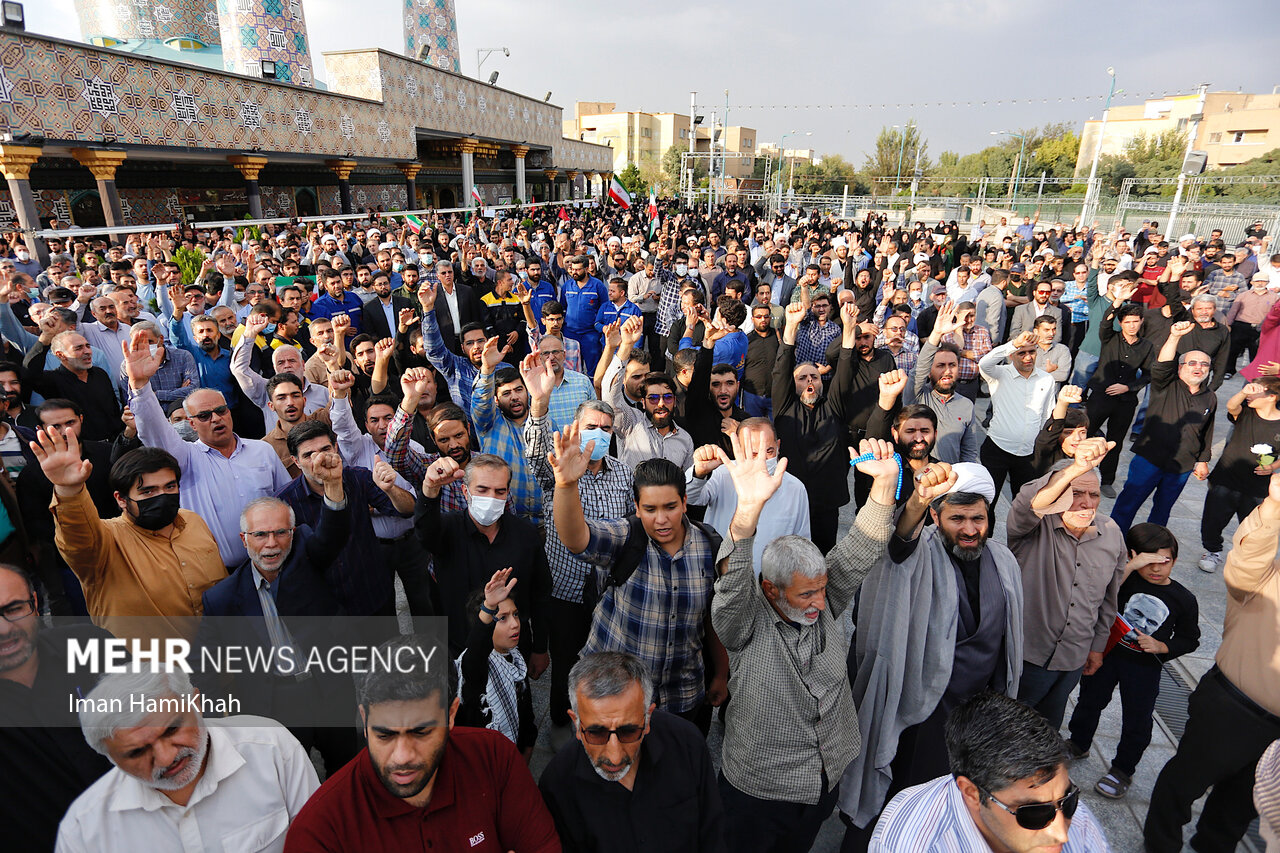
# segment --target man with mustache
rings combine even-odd
[[[943,343],[943,336],[963,327],[957,320],[955,306],[947,302],[939,313],[938,318],[920,353],[908,393],[908,400],[928,406],[938,416],[934,452],[939,460],[950,464],[978,461],[980,443],[979,428],[975,422],[973,402],[957,391],[961,361],[960,349],[955,343]]]
[[[617,374],[607,393],[607,400],[615,410],[614,432],[619,442],[619,459],[631,468],[648,459],[666,458],[684,470],[692,463],[694,445],[690,434],[675,422],[676,383],[668,374],[654,372],[644,379],[643,415],[627,403],[621,374]]]
[[[1021,570],[1011,550],[989,538],[995,486],[985,467],[972,463],[937,463],[925,465],[914,480],[914,489],[899,512],[895,532],[889,540],[886,557],[861,585],[858,628],[853,656],[856,667],[852,688],[861,736],[861,751],[845,770],[840,785],[839,807],[848,829],[844,849],[864,849],[883,805],[899,791],[949,772],[946,751],[942,748],[943,724],[950,711],[976,693],[990,688],[1013,697],[1017,692],[1023,657],[1023,602]],[[925,525],[926,512],[934,524]]]
[[[326,424],[330,423],[329,409],[325,408],[309,413],[305,413],[306,400],[303,389],[303,380],[291,373],[277,373],[267,384],[268,404],[277,419],[273,429],[264,436],[263,441],[272,446],[275,450],[290,477],[296,478],[301,471],[287,447],[288,431],[301,422],[309,420],[321,420]]]
[[[1025,484],[1014,500],[1007,518],[1008,543],[1023,567],[1026,647],[1018,698],[1040,712],[1055,728],[1061,725],[1068,696],[1083,675],[1091,675],[1100,667],[1116,612],[1117,598],[1128,555],[1123,533],[1111,518],[1098,515],[1101,479],[1096,469],[1113,445],[1097,436],[1078,443],[1074,458],[1058,463],[1051,473]]]
[[[205,720],[199,709],[199,694],[182,670],[153,673],[144,667],[142,672],[106,675],[84,699],[91,701],[78,713],[86,742],[116,765],[74,801],[58,828],[57,851],[136,851],[140,842],[155,849],[179,849],[194,835],[202,846],[228,850],[282,851],[288,826],[320,784],[307,752],[287,730],[262,717],[238,716]],[[156,703],[158,710],[150,712],[129,709],[132,702]]]

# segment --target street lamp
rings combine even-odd
[[[813,132],[801,132],[797,130],[793,130],[783,134],[780,143],[780,159],[778,181],[779,209],[781,206],[781,199],[782,195],[781,186],[781,175],[784,162],[788,159],[786,153],[785,141],[788,137],[801,135],[806,136],[811,136]],[[793,189],[794,165],[794,158],[790,158],[790,163],[788,183],[788,195],[792,195]]]
[[[504,56],[509,57],[509,48],[505,47],[497,48],[485,48],[477,49],[477,79],[480,79],[481,69],[483,62],[487,60],[491,54],[498,52],[502,52]]]
[[[897,170],[895,177],[895,195],[899,190],[900,180],[903,156],[907,131],[916,127],[913,120],[902,128],[902,133],[900,136],[900,149]],[[892,125],[893,129],[898,129],[899,125]]]
[[[1092,220],[1097,205],[1099,193],[1095,190],[1094,184],[1101,151],[1104,141],[1104,135],[1108,117],[1110,104],[1116,89],[1115,70],[1112,66],[1105,69],[1111,79],[1109,92],[1107,98],[1094,152],[1087,185],[1086,202],[1081,214],[1081,222],[1085,223]]]
[[[1024,134],[1020,134],[1005,130],[999,131],[991,131],[989,135],[1007,135],[1021,139],[1021,144],[1018,157],[1016,163],[1015,176],[1010,191],[1011,202],[1016,208],[1016,194],[1020,180],[1023,158],[1023,154],[1025,150],[1026,137]]]

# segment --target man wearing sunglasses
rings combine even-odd
[[[663,458],[670,460],[684,470],[693,463],[694,444],[691,435],[675,422],[676,396],[675,382],[664,373],[651,373],[644,380],[643,415],[627,404],[621,374],[617,374],[608,394],[608,401],[614,408],[616,415],[614,430],[619,442],[619,460],[633,468],[648,459]]]
[[[1110,849],[1098,821],[1080,800],[1080,791],[1068,775],[1070,756],[1058,732],[1033,710],[1003,695],[985,691],[971,698],[951,712],[945,727],[945,740],[952,773],[903,791],[888,804],[876,828],[868,849],[874,853],[912,853],[923,850],[1000,851],[1007,853],[1059,850],[1063,853],[1101,853]]]

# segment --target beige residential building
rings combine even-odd
[[[665,153],[674,145],[688,146],[690,119],[687,114],[667,113],[650,113],[641,111],[617,112],[614,102],[575,102],[574,117],[563,119],[563,134],[568,138],[612,146],[614,153],[614,173],[620,172],[629,164],[640,166],[650,163],[659,167]],[[718,145],[727,147],[728,151],[748,156],[727,159],[727,174],[735,178],[750,177],[754,168],[756,133],[752,128],[731,126],[722,133]],[[706,153],[709,149],[710,130],[704,125],[697,128],[697,138],[694,150]]]
[[[1203,118],[1197,126],[1192,149],[1207,152],[1207,169],[1217,169],[1240,164],[1280,146],[1280,90],[1269,94],[1253,94],[1238,92],[1208,92],[1205,99]],[[1130,141],[1142,133],[1152,138],[1170,130],[1187,131],[1199,104],[1198,92],[1148,100],[1140,105],[1113,107],[1107,119],[1101,154],[1121,155]],[[1075,172],[1076,177],[1087,177],[1097,145],[1101,118],[1086,122],[1083,128]]]

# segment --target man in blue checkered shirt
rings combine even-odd
[[[727,655],[709,623],[709,608],[716,574],[717,536],[686,518],[685,476],[679,466],[665,459],[648,459],[634,468],[633,479],[636,513],[646,539],[644,551],[633,573],[618,585],[609,584],[609,571],[623,552],[632,527],[630,519],[586,519],[577,483],[586,471],[591,456],[580,446],[577,425],[569,425],[556,440],[551,462],[555,479],[553,518],[561,540],[568,550],[596,567],[596,584],[601,593],[582,655],[605,651],[623,651],[642,659],[650,668],[656,680],[654,700],[661,708],[696,723],[706,734],[710,723],[710,707],[722,704],[727,694]],[[703,645],[709,648],[714,671],[708,688],[704,673]]]
[[[541,515],[541,491],[526,460],[523,430],[529,412],[528,393],[517,369],[501,365],[501,359],[508,348],[500,348],[498,336],[485,341],[480,370],[473,389],[471,414],[482,452],[497,455],[511,467],[510,502],[514,514],[537,523]]]

